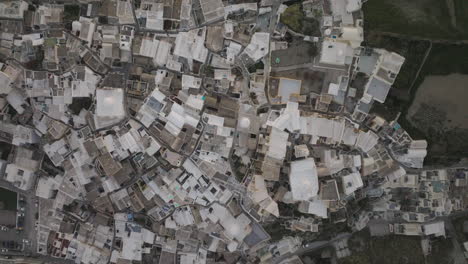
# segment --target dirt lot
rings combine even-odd
[[[273,72],[270,74],[274,77],[281,77],[295,79],[302,80],[301,90],[301,94],[308,94],[312,92],[319,94],[321,93],[323,87],[325,82],[327,82],[326,78],[328,77],[324,72],[311,70],[312,69],[302,68],[301,69],[297,69],[277,72]]]
[[[276,50],[272,52],[271,58],[271,67],[282,67],[294,65],[301,64],[311,63],[313,59],[316,54],[316,48],[314,43],[304,41],[295,42],[291,43],[288,49],[280,50]]]

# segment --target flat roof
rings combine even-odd
[[[286,155],[287,145],[289,135],[288,133],[275,128],[272,128],[270,135],[269,147],[268,149],[267,156],[271,157],[280,161],[283,161]]]
[[[97,104],[96,109],[96,115],[102,117],[119,117],[125,115],[124,104],[123,106],[124,98],[124,94],[123,89],[97,89],[96,94],[96,100]]]
[[[320,63],[330,64],[337,65],[342,65],[344,66],[346,62],[346,57],[351,55],[352,51],[351,47],[344,43],[325,40],[322,44],[322,48],[320,58]]]
[[[317,172],[314,160],[315,159],[310,158],[302,160],[291,162],[291,169],[289,177],[292,196],[293,200],[298,201],[307,201],[316,196],[318,192],[319,188]]]
[[[285,78],[281,78],[279,84],[278,96],[281,96],[281,103],[284,104],[288,102],[291,95],[294,94],[300,94],[300,92],[302,81],[300,80],[289,79]]]
[[[359,188],[363,186],[363,182],[361,176],[359,172],[355,172],[348,175],[344,176],[343,177],[343,186],[344,192],[346,195],[350,195],[351,194]]]
[[[379,79],[374,77],[373,76],[369,82],[366,92],[366,93],[372,96],[374,100],[375,100],[379,102],[384,103],[389,91],[392,85]]]

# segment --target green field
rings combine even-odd
[[[320,29],[319,22],[313,18],[305,17],[302,7],[302,3],[296,3],[288,7],[280,17],[280,21],[291,29],[295,32],[305,34],[305,35],[320,36]]]
[[[465,0],[453,0],[455,8],[456,22],[457,25],[456,26],[460,28],[465,28],[465,30],[468,30],[468,2]]]
[[[369,0],[364,4],[363,9],[365,16],[365,27],[367,31],[378,31],[396,33],[411,36],[438,39],[468,39],[468,1],[464,0],[454,0],[453,17],[447,4],[450,1],[440,0]],[[452,19],[456,21],[454,26]]]
[[[395,0],[369,0],[363,7],[365,22],[365,43],[371,47],[383,48],[397,53],[405,57],[405,62],[384,104],[374,104],[372,112],[380,115],[389,120],[394,119],[398,112],[402,113],[399,120],[400,124],[415,139],[426,139],[429,144],[425,165],[451,165],[467,155],[468,130],[464,129],[443,127],[434,121],[429,128],[413,123],[412,125],[406,118],[406,114],[426,76],[454,74],[452,73],[468,74],[468,45],[463,45],[457,42],[462,39],[468,39],[468,1],[462,0],[450,0],[445,1],[433,0],[415,0],[411,1]],[[417,79],[416,75],[429,46],[429,40],[411,40],[405,36],[438,40],[433,43],[431,51]],[[447,90],[446,98],[450,97],[450,87],[440,87]],[[455,113],[443,112],[448,117],[453,118]],[[448,4],[453,1],[452,15]],[[387,32],[399,34],[390,36]],[[458,108],[463,107],[457,104]],[[437,113],[439,109],[435,109]]]
[[[392,235],[378,238],[370,237],[369,232],[365,230],[353,234],[348,243],[348,248],[352,251],[352,255],[348,257],[339,260],[337,264],[403,264],[448,264],[453,263],[453,245],[451,239],[438,238],[431,241],[432,249],[430,254],[426,258],[422,252],[421,241],[421,237],[403,236]]]
[[[384,37],[384,41],[374,42],[372,46],[379,47],[394,51],[401,54],[406,57],[405,63],[391,91],[389,96],[384,104],[375,104],[371,112],[381,115],[388,120],[392,120],[398,112],[402,112],[399,121],[403,128],[415,139],[425,139],[429,142],[428,154],[425,160],[425,165],[451,165],[468,154],[468,130],[460,128],[455,129],[442,126],[437,122],[433,122],[429,123],[429,127],[410,122],[405,118],[409,108],[414,101],[416,93],[423,82],[426,76],[441,75],[446,75],[454,73],[468,74],[468,45],[461,45],[439,44],[434,43],[430,53],[410,93],[407,92],[415,76],[418,68],[424,56],[423,48],[428,43],[425,41],[410,41],[396,38]],[[452,95],[450,92],[450,87],[441,87],[441,89],[446,89],[447,93],[442,96],[448,100]],[[444,115],[451,119],[456,117],[455,112],[444,112]],[[454,100],[454,105],[455,109],[465,106],[459,104],[455,107],[456,103]],[[437,113],[440,107],[433,105]]]
[[[17,207],[17,193],[0,187],[0,210],[5,210],[16,211]]]
[[[370,237],[368,231],[366,230],[354,234],[349,240],[348,245],[352,252],[351,256],[342,259],[337,263],[342,264],[372,264],[376,263],[389,264],[398,264],[402,263],[421,264],[425,263],[421,247],[420,238],[418,237],[390,236],[379,238]]]
[[[399,112],[404,111],[409,105],[411,98],[409,91],[422,61],[429,46],[429,42],[425,41],[412,41],[389,36],[385,36],[369,33],[371,34],[366,34],[366,42],[368,46],[373,47],[383,48],[390,51],[395,52],[405,57],[405,61],[393,85],[385,104],[374,104],[371,111],[382,116],[388,120],[393,120]],[[422,133],[419,137],[423,137]]]
[[[407,93],[412,83],[426,52],[430,45],[429,41],[422,41],[410,40],[394,37],[381,35],[370,32],[366,32],[365,37],[365,42],[368,46],[373,47],[383,48],[389,51],[395,52],[405,57],[405,62],[393,85],[392,93],[400,93],[402,92]],[[405,99],[404,96],[400,99]]]
[[[65,22],[69,22],[74,21],[79,19],[80,10],[80,6],[78,5],[65,5],[64,10],[63,18]]]
[[[425,75],[446,75],[451,73],[455,73],[468,74],[468,45],[456,45],[438,44],[434,44],[431,53],[426,62],[423,69],[422,73]]]

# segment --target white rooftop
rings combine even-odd
[[[124,93],[122,89],[116,89],[110,88],[112,89],[98,89],[96,92],[96,112],[97,116],[104,117],[120,117],[125,115],[125,112],[123,103],[124,97]]]
[[[245,55],[246,54],[253,59],[252,60],[256,61],[260,59],[267,54],[268,54],[269,50],[269,45],[270,37],[269,33],[261,32],[257,32],[252,36],[251,41],[244,51]]]
[[[275,128],[272,128],[270,136],[269,146],[267,154],[267,156],[274,158],[281,161],[284,160],[286,153],[289,134],[286,132],[279,130]]]
[[[208,54],[208,49],[204,45],[206,34],[206,27],[202,28],[196,29],[186,32],[181,32],[177,35],[175,44],[174,55],[180,56],[186,58],[195,60],[203,63],[206,61]]]
[[[343,186],[344,192],[346,195],[350,195],[351,194],[355,191],[363,186],[363,182],[361,176],[359,172],[355,172],[350,174],[349,175],[343,176]]]
[[[353,51],[351,47],[345,43],[327,40],[323,40],[322,47],[320,58],[320,63],[344,66],[352,55]]]
[[[302,81],[300,80],[289,79],[285,78],[281,78],[279,83],[278,92],[278,96],[281,96],[281,103],[284,104],[288,102],[290,98],[291,95],[299,95],[300,93],[301,85]]]
[[[316,166],[313,158],[309,158],[303,160],[291,162],[291,169],[289,177],[292,196],[293,200],[298,201],[305,201],[309,200],[317,195],[319,188]]]

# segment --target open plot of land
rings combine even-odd
[[[3,210],[16,211],[17,203],[17,193],[3,188],[0,188],[0,210]]]
[[[388,236],[380,238],[373,238],[369,236],[368,231],[362,231],[353,235],[350,239],[348,245],[352,252],[351,256],[342,259],[337,263],[342,264],[375,264],[373,263],[390,264],[404,263],[411,264],[421,264],[425,263],[420,241],[420,237]]]
[[[465,0],[451,0],[449,1],[453,2],[455,16],[456,26],[460,28],[464,27],[465,29],[468,28],[468,2]]]
[[[421,73],[425,76],[430,75],[445,75],[453,73],[457,73],[468,74],[468,45],[455,45],[433,44],[433,46],[430,55],[427,60]]]
[[[398,112],[402,112],[399,122],[410,134],[414,139],[427,139],[429,144],[428,154],[424,162],[429,165],[449,165],[466,156],[468,151],[468,130],[466,126],[466,116],[462,111],[466,112],[466,107],[463,101],[468,95],[466,88],[467,79],[457,79],[465,77],[447,77],[452,73],[468,74],[468,45],[462,45],[433,43],[432,48],[410,93],[409,88],[415,78],[428,46],[428,41],[409,41],[402,38],[375,36],[370,33],[369,39],[372,46],[384,48],[402,54],[406,60],[385,104],[375,104],[371,112],[379,114],[390,120],[394,118]],[[438,81],[438,87],[424,88],[430,86],[431,80],[423,84],[426,77],[444,75],[439,78],[450,78]],[[411,107],[411,113],[407,113]],[[427,101],[430,97],[432,102]],[[427,99],[418,98],[422,96]]]
[[[427,76],[422,84],[418,89],[416,93],[415,98],[408,111],[407,116],[408,120],[420,131],[424,131],[430,142],[430,150],[441,155],[451,155],[455,153],[461,155],[468,155],[468,113],[466,110],[466,98],[468,98],[468,89],[465,88],[468,81],[468,75],[454,74],[443,76]]]
[[[378,35],[370,32],[365,35],[367,46],[374,47],[383,48],[389,51],[395,52],[406,58],[405,61],[392,87],[390,94],[397,97],[402,100],[409,100],[409,94],[408,92],[415,78],[419,68],[430,45],[428,41],[418,41],[403,39],[395,37]]]
[[[280,17],[280,22],[286,25],[295,32],[311,36],[321,36],[320,29],[320,23],[313,18],[307,17],[304,14],[303,9],[301,3],[296,3],[289,6]]]
[[[271,67],[282,67],[294,65],[301,64],[311,63],[313,59],[317,52],[315,44],[309,42],[302,41],[298,42],[294,42],[286,49],[273,51],[271,57]]]
[[[461,157],[466,157],[468,150],[468,130],[466,110],[466,100],[468,93],[466,86],[468,79],[468,45],[452,45],[434,44],[431,52],[421,72],[419,80],[418,80],[413,102],[409,108],[406,116],[409,122],[408,126],[412,126],[429,141],[429,151],[427,159],[429,163],[450,163]],[[439,77],[427,77],[435,75]],[[430,78],[427,82],[425,78]]]
[[[466,110],[466,98],[468,98],[468,89],[466,89],[466,85],[468,82],[468,75],[454,74],[444,76],[427,76],[422,84],[418,89],[414,100],[408,112],[409,118],[416,124],[418,124],[418,113],[426,111],[422,108],[434,108],[441,113],[434,117],[437,119],[429,122],[429,124],[420,124],[425,128],[429,128],[432,126],[440,126],[441,129],[456,129],[454,128],[468,129],[468,114]]]
[[[459,243],[463,243],[467,241],[468,241],[468,232],[466,232],[464,231],[468,231],[466,227],[464,229],[465,222],[467,222],[468,220],[468,216],[460,216],[462,217],[457,217],[452,219],[452,223],[453,223],[456,234],[456,237],[459,242]]]
[[[468,29],[466,25],[468,19],[467,14],[464,10],[468,9],[468,1],[462,0],[447,1],[441,0],[370,0],[362,7],[365,14],[365,24],[367,29],[372,30],[388,32],[414,36],[442,39],[468,39]]]
[[[328,77],[325,72],[319,71],[315,71],[310,69],[304,68],[296,69],[284,71],[276,72],[272,72],[271,75],[273,77],[281,77],[293,79],[302,80],[301,90],[301,94],[308,94],[312,92],[317,93],[321,93],[324,83]]]

